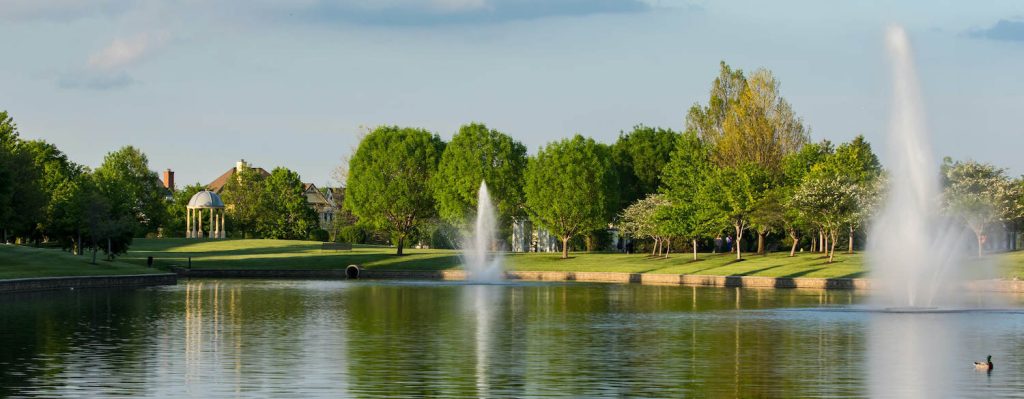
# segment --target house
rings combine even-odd
[[[303,188],[306,199],[307,205],[317,213],[320,227],[325,230],[329,230],[333,223],[334,216],[341,205],[340,201],[334,202],[333,197],[332,190],[341,190],[341,198],[344,198],[343,189],[329,189],[322,191],[311,183],[303,183]],[[250,166],[244,159],[237,162],[235,166],[225,172],[207,185],[207,188],[217,194],[221,194],[226,184],[239,173],[244,170],[254,170],[261,176],[266,177],[271,176],[269,172],[263,168]]]

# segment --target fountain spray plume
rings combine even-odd
[[[956,282],[963,281],[956,275],[963,256],[961,227],[940,215],[941,196],[938,163],[933,155],[924,121],[924,115],[909,40],[901,27],[890,27],[886,39],[892,70],[892,99],[888,146],[890,167],[886,199],[881,211],[873,221],[868,244],[868,259],[874,283],[880,285],[878,292],[885,305],[894,306],[926,307],[941,304],[955,304],[953,295],[941,295],[956,292]]]
[[[463,247],[463,254],[464,268],[467,273],[467,278],[472,281],[483,282],[494,282],[502,279],[502,260],[499,253],[491,251],[495,243],[496,235],[496,213],[487,188],[486,182],[482,181],[478,193],[477,214],[473,231],[465,241]]]

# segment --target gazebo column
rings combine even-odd
[[[219,238],[226,238],[226,230],[225,226],[226,220],[226,210],[222,208],[221,213],[221,227],[220,231],[221,237]]]
[[[216,226],[215,225],[213,215],[215,211],[215,209],[211,208],[209,210],[209,225],[210,231],[209,238],[217,238],[213,235],[215,235]]]
[[[186,238],[191,238],[191,209],[187,207],[186,212]]]
[[[213,209],[211,213],[211,214],[214,218],[214,222],[216,227],[215,229],[214,238],[221,238],[220,236],[221,222],[216,209]]]
[[[196,210],[198,211],[197,216],[198,229],[197,232],[197,238],[203,238],[202,216],[202,208],[200,208]]]

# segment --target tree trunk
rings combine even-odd
[[[828,263],[832,263],[833,262],[835,247],[835,243],[836,239],[835,238],[836,234],[834,230],[831,233],[830,241],[831,247],[829,248],[825,248],[828,250],[829,254],[829,258]]]
[[[669,238],[670,239],[666,239],[667,245],[666,244],[666,249],[663,257],[666,258],[668,258],[668,256],[671,251],[671,239]]]
[[[567,259],[568,257],[568,242],[570,238],[570,236],[563,236],[562,239],[562,259]]]
[[[767,231],[761,232],[763,231],[758,231],[758,235],[757,252],[758,255],[766,255],[765,247],[765,243]]]
[[[797,248],[798,242],[798,237],[797,237],[795,229],[794,230],[790,230],[790,236],[793,241],[791,248],[790,257],[794,257]]]
[[[692,242],[693,246],[693,260],[696,261],[698,260],[697,249],[697,241],[695,238]]]
[[[403,255],[403,253],[405,237],[404,235],[400,235],[398,239],[397,246],[397,250],[396,254],[399,255]]]
[[[811,251],[809,252],[815,252],[815,251],[817,247],[817,240],[812,234],[811,239]]]
[[[825,252],[826,246],[826,241],[825,234],[823,230],[819,230],[819,232],[818,249],[814,252],[818,252],[821,253]]]
[[[96,260],[98,249],[94,242],[93,247],[92,259],[91,264],[95,265],[96,264]]]
[[[830,253],[830,243],[833,241],[828,232],[825,232],[823,236],[823,251],[821,251],[827,255]]]
[[[652,247],[652,251],[651,255],[652,257],[656,255],[658,250],[659,239],[656,237],[654,237],[654,243]]]
[[[592,252],[593,250],[594,238],[593,234],[587,234],[585,238],[586,251],[588,252]]]
[[[113,260],[112,245],[111,240],[109,237],[107,240],[107,256],[109,260]]]
[[[848,254],[853,254],[854,252],[854,227],[851,225],[849,228],[848,252]]]
[[[740,245],[742,240],[742,225],[738,223],[735,224],[736,236],[734,243],[736,251],[736,259],[741,261],[742,257]]]
[[[983,255],[983,249],[982,232],[975,230],[976,237],[978,248],[978,257],[982,257]]]

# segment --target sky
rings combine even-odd
[[[862,133],[885,161],[891,87],[884,37],[888,26],[903,25],[911,40],[935,155],[993,163],[1014,176],[1024,173],[1024,77],[1024,1],[770,1],[628,0],[221,0],[0,0],[0,109],[9,111],[24,138],[52,141],[78,163],[98,167],[106,153],[130,144],[146,152],[153,170],[174,169],[178,185],[210,182],[241,159],[265,168],[288,166],[316,185],[337,185],[332,173],[368,130],[379,125],[421,126],[449,140],[462,124],[480,121],[523,142],[532,153],[547,142],[579,133],[609,143],[638,123],[682,130],[689,106],[705,101],[721,60],[745,71],[769,68],[781,83],[781,92],[811,129],[812,140],[846,141]]]

